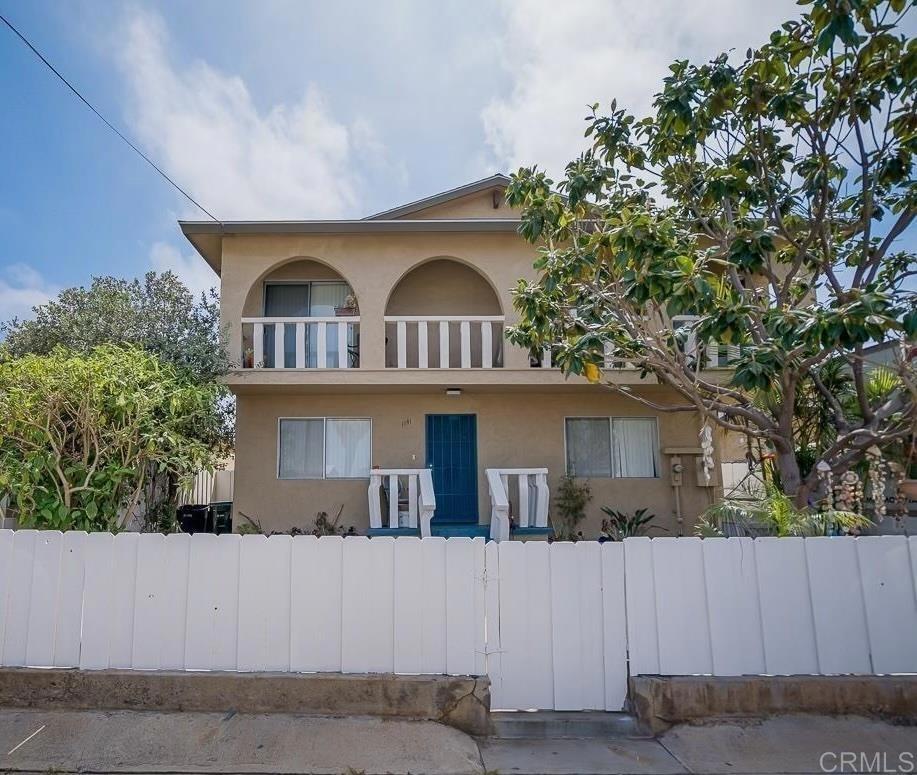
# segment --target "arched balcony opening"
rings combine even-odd
[[[359,314],[358,303],[350,285],[343,276],[327,265],[313,259],[295,259],[270,271],[251,287],[243,308],[242,331],[242,368],[354,368],[359,366]]]
[[[447,258],[436,258],[416,266],[402,277],[391,292],[385,310],[386,366],[390,368],[491,368],[503,366],[504,317],[498,296],[489,280],[474,268],[458,260]]]

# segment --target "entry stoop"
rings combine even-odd
[[[629,738],[652,737],[642,729],[635,716],[621,712],[583,711],[491,711],[491,724],[494,737],[500,739],[583,739]]]

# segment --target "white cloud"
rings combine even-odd
[[[218,278],[208,264],[198,255],[192,252],[184,254],[172,245],[164,242],[156,242],[152,247],[150,253],[150,263],[153,269],[159,272],[171,271],[178,276],[197,298],[201,293],[216,287],[218,283]]]
[[[117,59],[129,90],[129,124],[141,143],[177,182],[220,219],[269,219],[332,218],[354,213],[357,203],[358,178],[352,171],[354,150],[353,129],[335,119],[318,87],[308,84],[299,100],[260,111],[242,78],[218,70],[205,62],[179,63],[170,48],[166,27],[159,15],[136,8],[129,12],[118,35]],[[367,136],[367,127],[356,128],[361,140]]]
[[[17,263],[0,268],[0,322],[9,320],[15,317],[28,318],[32,316],[32,308],[45,303],[58,294],[59,288],[47,282],[41,274],[33,268],[25,264]]]
[[[498,163],[509,169],[536,163],[556,175],[561,173],[565,164],[587,147],[583,136],[587,106],[597,102],[606,106],[616,97],[618,105],[642,117],[650,112],[653,95],[660,89],[669,64],[680,57],[704,62],[730,47],[741,51],[765,41],[770,31],[801,12],[792,0],[694,0],[690,3],[622,0],[569,0],[560,7],[552,0],[507,3],[503,8],[506,25],[501,43],[502,59],[513,83],[510,95],[492,100],[482,112],[487,141]]]

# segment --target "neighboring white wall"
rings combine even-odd
[[[917,538],[638,538],[619,543],[485,542],[481,539],[316,537],[57,532],[0,530],[0,664],[7,666],[364,673],[488,674],[492,682],[492,707],[501,709],[620,710],[626,701],[627,675],[646,674],[880,674],[917,672]]]

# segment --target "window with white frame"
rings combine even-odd
[[[620,478],[653,478],[658,476],[658,435],[656,418],[583,417],[566,419],[565,428],[567,473],[572,476],[587,478],[611,477]]]
[[[359,418],[280,418],[278,432],[278,479],[344,479],[368,477],[371,465],[371,420]]]

